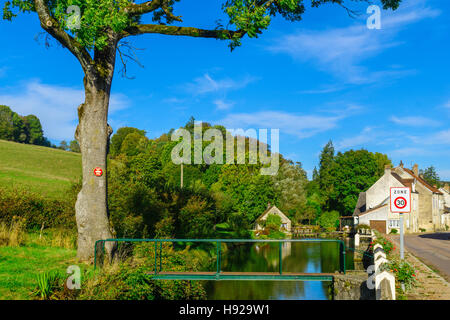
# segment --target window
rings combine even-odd
[[[389,220],[389,228],[399,228],[399,220]]]

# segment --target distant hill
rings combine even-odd
[[[81,176],[81,154],[51,148],[24,144],[0,140],[0,187],[5,187],[10,188],[17,187],[40,193],[44,196],[51,198],[58,199],[64,198],[65,194],[70,187],[72,183],[78,181]]]

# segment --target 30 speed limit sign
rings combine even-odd
[[[391,188],[390,189],[390,211],[394,213],[407,213],[411,212],[411,197],[410,188],[406,187],[393,187]]]

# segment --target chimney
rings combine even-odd
[[[386,166],[385,164],[385,174],[390,174],[391,172],[391,165],[387,164]]]
[[[404,165],[401,159],[399,166],[402,168],[404,167]]]
[[[419,175],[419,171],[418,166],[417,164],[414,164],[413,168],[413,172],[417,177]]]
[[[271,207],[271,203],[269,202],[268,201],[267,209],[269,209]]]

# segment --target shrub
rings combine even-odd
[[[328,231],[332,231],[336,229],[336,228],[339,224],[339,213],[336,211],[332,211],[328,212],[323,212],[318,219],[318,224],[323,228]]]
[[[419,231],[422,232],[426,232],[426,229],[422,228],[419,228]]]
[[[11,190],[0,187],[0,221],[7,222],[12,221],[14,216],[23,218],[26,221],[25,226],[27,230],[39,230],[44,223],[45,228],[52,227],[62,227],[72,229],[76,227],[74,207],[76,197],[75,189],[78,187],[73,187],[72,191],[68,194],[68,200],[62,200],[46,199],[41,195],[22,189],[15,189]]]
[[[26,222],[24,218],[14,216],[11,221],[9,225],[7,223],[3,222],[0,223],[0,246],[14,246],[14,247],[22,245],[25,239],[25,226]]]
[[[398,232],[398,230],[396,229],[391,229],[390,232],[390,234],[397,234]]]
[[[356,230],[367,229],[369,229],[370,231],[371,227],[369,225],[365,224],[359,224],[358,226],[357,224]]]
[[[58,273],[54,272],[44,272],[37,275],[37,281],[38,285],[33,294],[43,300],[48,300],[56,289],[59,287],[62,278]]]
[[[395,260],[385,266],[384,267],[385,271],[386,269],[394,273],[396,280],[400,282],[405,284],[405,288],[408,290],[412,288],[416,283],[417,282],[416,277],[416,272],[410,264],[404,261],[395,261]]]

